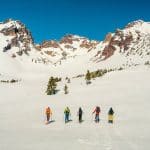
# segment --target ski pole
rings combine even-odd
[[[64,115],[63,113],[62,120],[63,122],[64,120]]]
[[[71,122],[71,112],[70,115],[70,119],[69,119]]]
[[[92,118],[91,122],[93,122],[93,112],[92,114]]]
[[[53,121],[52,116],[51,114],[51,119],[49,120]]]

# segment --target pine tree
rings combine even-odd
[[[66,84],[64,87],[64,94],[68,94],[69,93],[68,90],[68,86]]]
[[[85,75],[86,83],[87,85],[91,83],[91,74],[89,70],[87,70],[86,77]]]
[[[56,88],[57,86],[56,81],[52,76],[49,80],[47,87],[47,92],[46,90],[47,95],[51,95],[56,94]]]
[[[70,79],[69,77],[67,83],[70,83],[71,82]]]

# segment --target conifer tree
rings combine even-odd
[[[57,86],[56,81],[52,76],[49,80],[47,87],[47,92],[46,90],[47,95],[51,95],[56,94],[56,88]]]
[[[64,94],[68,94],[69,93],[68,90],[68,86],[66,84],[64,87]]]
[[[70,79],[69,77],[67,83],[70,83],[71,82]]]
[[[88,69],[85,77],[86,83],[87,85],[91,83],[91,74],[89,70]]]

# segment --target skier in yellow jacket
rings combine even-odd
[[[69,116],[71,115],[69,107],[66,107],[64,111],[65,117],[65,123],[69,122]]]
[[[108,123],[113,123],[114,117],[114,112],[112,108],[113,107],[111,107],[108,112]]]

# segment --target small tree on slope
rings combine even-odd
[[[56,81],[52,76],[49,80],[47,87],[47,92],[46,90],[47,95],[51,95],[56,94],[56,88],[57,86]]]
[[[88,69],[85,77],[86,83],[87,85],[91,83],[91,74],[89,70]]]
[[[66,84],[64,87],[64,94],[68,94],[69,93],[68,90],[68,86]]]

